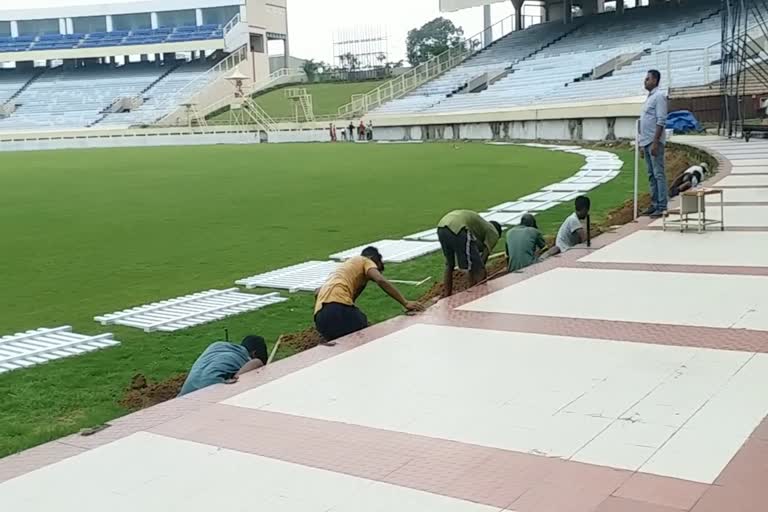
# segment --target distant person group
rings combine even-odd
[[[350,123],[346,128],[342,128],[341,131],[342,141],[347,142],[354,142],[355,140],[362,141],[369,141],[373,140],[373,124],[370,120],[367,125],[361,119],[357,128],[351,120]],[[338,135],[336,125],[333,123],[329,123],[329,134],[331,142],[338,142]]]

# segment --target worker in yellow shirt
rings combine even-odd
[[[366,247],[360,256],[353,257],[343,263],[327,280],[317,293],[314,311],[314,320],[317,329],[328,343],[336,339],[368,327],[367,316],[355,306],[355,301],[363,291],[368,281],[373,281],[390,296],[409,311],[423,311],[423,306],[417,302],[407,300],[392,284],[383,277],[384,266],[381,254],[375,247]]]

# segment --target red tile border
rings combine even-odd
[[[574,268],[641,271],[686,273],[691,274],[745,275],[768,276],[768,267],[732,266],[694,265],[662,264],[626,263],[598,262],[574,262],[570,267]]]
[[[510,506],[518,512],[548,510],[564,500],[571,503],[582,502],[585,512],[600,504],[632,476],[631,472],[622,470],[462,443],[453,441],[336,422],[217,404],[212,404],[204,410],[150,429],[153,433],[226,448],[285,461],[503,508]],[[654,477],[661,486],[666,477]],[[225,428],[227,436],[220,435]]]
[[[690,510],[710,487],[710,485],[671,478],[665,478],[662,482],[656,476],[642,473],[636,473],[629,478],[612,496],[642,502],[648,502],[658,506],[666,507],[677,510]]]
[[[445,312],[441,315],[435,314],[422,318],[422,323],[451,326],[514,332],[520,332],[646,343],[766,353],[768,349],[768,333],[762,331],[673,325],[669,324],[652,324],[648,323],[512,314],[454,310]]]
[[[595,509],[595,512],[682,512],[689,509],[673,508],[650,503],[623,498],[609,497]]]

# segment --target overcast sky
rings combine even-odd
[[[390,59],[395,61],[405,57],[405,38],[409,30],[439,16],[439,0],[288,0],[289,22],[289,34],[291,42],[291,53],[297,57],[308,58],[330,62],[333,57],[333,36],[339,31],[362,25],[380,27],[388,32]],[[33,8],[95,4],[122,3],[114,0],[0,0],[0,9]],[[464,28],[466,35],[473,35],[482,30],[482,7],[445,15]],[[492,18],[496,21],[512,14],[511,2],[494,5],[492,9]]]

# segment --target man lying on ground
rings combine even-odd
[[[329,278],[317,293],[314,314],[316,328],[327,342],[366,328],[368,324],[366,315],[355,306],[355,302],[365,288],[368,281],[373,281],[385,292],[409,311],[421,311],[424,307],[417,302],[407,300],[392,284],[383,277],[384,265],[381,253],[374,247],[366,247],[360,256],[355,256],[344,262]]]
[[[485,265],[502,232],[501,225],[494,221],[489,222],[474,211],[466,210],[455,210],[445,215],[437,224],[437,233],[445,259],[444,284],[443,297],[452,296],[453,286],[453,270],[457,265],[460,270],[469,272],[471,287],[485,279],[487,275]]]
[[[670,186],[669,196],[674,197],[687,190],[697,187],[703,180],[705,175],[708,171],[708,165],[704,162],[690,167],[677,177]]]
[[[264,366],[268,358],[266,342],[261,336],[249,335],[244,338],[240,345],[221,341],[212,343],[198,358],[193,365],[179,394],[181,396],[218,383],[228,383],[235,382],[240,375]]]
[[[589,214],[591,204],[589,198],[585,196],[577,196],[574,201],[575,211],[567,217],[559,229],[556,239],[555,245],[547,252],[547,256],[555,255],[566,251],[578,244],[583,243],[587,240],[587,234],[582,222]]]
[[[521,218],[520,224],[510,229],[506,234],[506,250],[508,265],[508,271],[513,272],[528,266],[536,262],[543,251],[546,245],[545,241],[541,233],[538,229],[535,218],[532,214],[526,213]]]

